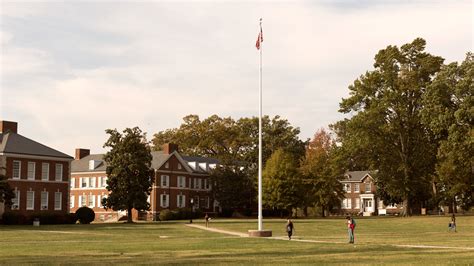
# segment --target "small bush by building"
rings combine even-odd
[[[27,225],[32,224],[35,219],[39,220],[41,224],[74,224],[77,220],[75,214],[68,214],[53,212],[47,212],[44,211],[40,212],[36,212],[29,215],[28,216],[17,212],[5,212],[2,216],[2,223],[8,225]]]
[[[87,207],[83,206],[85,207],[81,207],[75,212],[77,219],[82,224],[90,224],[95,218],[95,213],[91,208]]]

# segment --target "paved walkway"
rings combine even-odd
[[[398,247],[405,248],[409,248],[432,249],[444,249],[467,250],[473,250],[474,252],[474,247],[461,247],[443,246],[421,245],[412,245],[390,244],[377,244],[380,245]],[[195,224],[186,224],[186,226],[191,227],[198,229],[225,234],[242,237],[249,237],[248,234],[244,233],[237,232],[208,227],[203,226]],[[299,239],[296,235],[296,239],[294,236],[291,241],[311,243],[317,243],[338,244],[344,244],[348,245],[348,242],[327,241],[319,240]],[[288,241],[288,237],[269,237],[263,239],[283,240]]]

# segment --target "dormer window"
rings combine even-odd
[[[99,160],[89,160],[89,170],[94,170],[100,165],[101,161]]]
[[[169,167],[169,162],[166,162],[165,164],[165,168],[168,169]]]
[[[182,165],[180,164],[178,164],[178,169],[181,170],[182,169]]]

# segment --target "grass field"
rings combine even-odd
[[[405,264],[474,264],[474,217],[457,217],[458,233],[447,232],[448,217],[376,218],[357,218],[356,237],[356,245],[347,244],[347,234],[344,219],[333,219],[295,220],[295,241],[277,239],[245,238],[211,232],[185,226],[185,222],[167,222],[122,224],[60,225],[62,226],[44,225],[39,227],[27,226],[0,226],[0,264],[121,264]],[[211,227],[238,232],[245,232],[249,229],[256,229],[256,220],[217,220],[211,220]],[[283,237],[285,220],[272,219],[264,221],[264,228],[273,230],[274,237]],[[405,247],[401,245],[422,245],[418,248]],[[194,220],[195,224],[203,224],[203,220]]]

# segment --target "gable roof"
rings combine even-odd
[[[28,155],[49,157],[56,158],[68,159],[73,160],[73,157],[42,144],[21,135],[16,133],[10,132],[6,132],[4,133],[0,133],[0,153],[16,154],[21,155]]]
[[[344,174],[344,179],[341,181],[350,182],[359,182],[363,181],[364,178],[368,176],[372,178],[372,174],[373,174],[377,171],[371,171],[365,170],[367,171],[349,171]]]
[[[104,160],[103,159],[104,154],[92,154],[84,157],[78,160],[73,160],[71,163],[71,172],[101,172],[101,171],[105,172],[106,170],[106,164]],[[93,170],[89,169],[89,163],[91,160],[100,161],[98,165]]]

